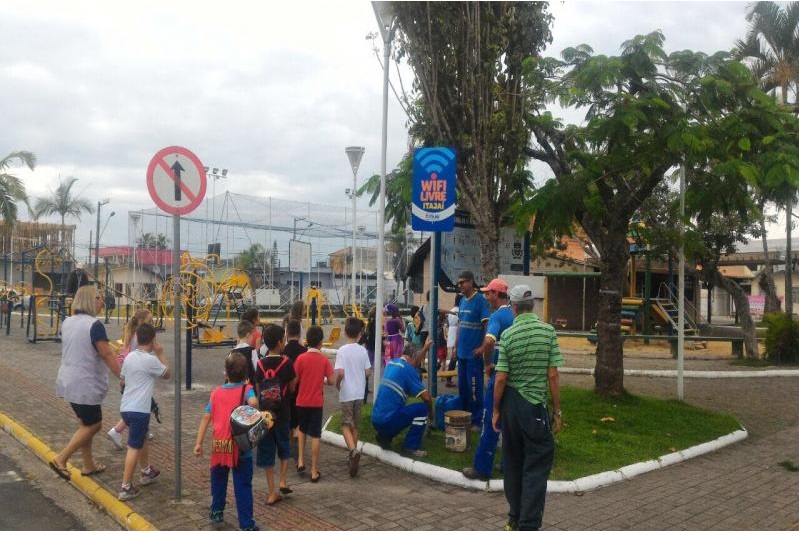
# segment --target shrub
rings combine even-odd
[[[799,321],[793,320],[787,313],[780,312],[764,315],[764,323],[767,327],[765,342],[766,352],[767,358],[773,361],[777,364],[785,364],[799,362]]]

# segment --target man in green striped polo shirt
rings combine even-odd
[[[507,529],[537,530],[541,527],[546,495],[547,480],[554,460],[554,434],[559,431],[561,423],[558,366],[563,364],[554,327],[539,320],[533,312],[534,296],[528,285],[517,285],[510,290],[509,297],[515,318],[513,325],[505,330],[499,342],[499,355],[496,371],[492,425],[503,436],[504,474],[504,489],[509,508]],[[547,407],[548,390],[551,395],[553,414],[551,423]]]

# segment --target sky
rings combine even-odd
[[[39,157],[36,171],[16,169],[32,199],[48,195],[65,176],[79,177],[75,190],[94,204],[107,197],[110,203],[103,207],[103,226],[110,211],[115,212],[102,236],[102,245],[126,245],[130,239],[128,211],[154,208],[144,181],[149,160],[162,148],[176,144],[192,150],[206,166],[229,169],[227,178],[209,182],[207,196],[229,192],[343,207],[350,204],[344,189],[352,187],[352,173],[344,148],[352,144],[366,147],[358,175],[359,181],[380,171],[382,69],[373,48],[383,44],[366,36],[378,30],[370,2],[340,2],[156,2],[34,1],[4,3],[0,38],[0,101],[3,107],[0,153],[29,149]],[[709,53],[728,49],[746,33],[745,2],[569,2],[551,2],[553,42],[545,53],[556,57],[563,48],[586,42],[598,53],[616,54],[622,41],[660,28],[665,34],[667,51],[690,49]],[[407,150],[406,118],[393,96],[389,103],[387,160],[389,172]],[[97,217],[85,214],[77,225],[77,252],[85,251]],[[402,72],[405,87],[412,85],[410,70]],[[359,210],[369,205],[361,198]],[[44,220],[58,222],[58,215]]]

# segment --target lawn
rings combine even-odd
[[[564,386],[560,389],[564,428],[556,438],[556,454],[555,463],[550,480],[570,480],[651,459],[726,435],[741,427],[732,416],[712,412],[675,401],[628,395],[612,400],[604,399],[587,390]],[[462,453],[448,452],[444,446],[444,431],[433,430],[424,438],[423,447],[429,454],[425,462],[456,470],[470,465],[479,437],[473,433],[471,448]],[[370,406],[363,408],[360,432],[360,440],[375,443],[375,434],[370,421]],[[328,429],[340,434],[340,413],[333,416]],[[393,444],[395,451],[401,448],[403,435],[395,438]],[[495,471],[494,478],[501,478],[501,474]]]

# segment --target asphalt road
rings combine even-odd
[[[120,526],[92,503],[76,489],[56,476],[45,463],[3,431],[0,431],[0,492],[0,531],[17,530],[31,531],[102,530],[119,530]]]

